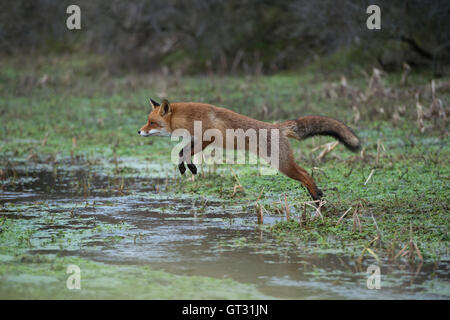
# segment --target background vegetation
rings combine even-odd
[[[25,50],[29,53],[40,51],[58,53],[87,50],[105,54],[110,58],[109,69],[116,71],[131,68],[144,72],[159,70],[165,67],[177,72],[252,73],[275,72],[309,64],[337,51],[345,57],[342,65],[333,65],[333,69],[347,70],[350,64],[372,65],[389,71],[400,70],[404,61],[413,67],[430,68],[437,76],[449,71],[444,68],[450,62],[450,23],[448,17],[450,13],[450,3],[445,0],[376,1],[382,12],[382,30],[376,31],[366,29],[366,8],[373,2],[344,0],[336,1],[281,0],[276,2],[256,0],[235,1],[205,0],[181,1],[177,0],[97,1],[77,0],[82,12],[82,30],[70,33],[65,27],[66,7],[73,2],[67,1],[39,0],[35,1],[19,0],[15,1],[3,1],[0,5],[0,50],[12,54]]]
[[[100,190],[111,196],[108,206],[116,206],[122,196],[179,199],[186,197],[199,202],[188,212],[216,216],[225,207],[252,219],[254,227],[263,215],[258,229],[276,240],[275,253],[286,246],[320,260],[324,251],[351,259],[350,266],[373,263],[405,272],[405,265],[412,266],[416,276],[425,262],[425,282],[448,277],[450,150],[448,146],[450,31],[449,1],[381,1],[382,30],[368,31],[365,24],[368,1],[316,1],[284,0],[273,3],[266,1],[78,1],[82,12],[82,31],[68,31],[65,26],[67,1],[1,1],[0,5],[0,189],[4,192],[0,207],[0,262],[0,295],[7,297],[56,297],[61,294],[57,280],[49,292],[32,285],[36,279],[66,278],[63,267],[68,261],[92,267],[88,277],[95,278],[99,268],[107,277],[125,268],[94,263],[89,259],[102,251],[91,245],[92,239],[100,237],[106,243],[135,243],[142,235],[121,232],[122,224],[116,221],[94,225],[83,213],[102,212],[94,198]],[[261,120],[274,122],[311,114],[329,115],[348,123],[363,140],[363,150],[355,155],[325,136],[293,143],[296,160],[311,173],[325,193],[326,208],[318,212],[299,183],[281,175],[261,176],[257,166],[202,166],[196,181],[179,177],[175,166],[169,162],[172,145],[167,139],[144,139],[135,133],[146,121],[149,97],[174,101],[200,101],[222,106]],[[116,279],[128,292],[139,289],[134,297],[158,298],[165,289],[157,282],[137,286],[135,273],[184,289],[166,291],[168,298],[192,297],[194,285],[199,298],[209,297],[219,287],[217,298],[262,297],[252,286],[207,278],[175,277],[134,265]],[[260,255],[269,244],[236,237],[231,241],[211,240],[219,251],[246,247]],[[41,200],[17,204],[10,202],[10,192],[37,192]],[[83,297],[111,296],[110,291],[92,286]],[[44,179],[30,169],[42,167],[56,176],[53,181]],[[56,246],[69,257],[39,255]],[[79,236],[71,227],[76,218],[88,234]],[[50,201],[59,191],[70,200],[62,205]],[[151,181],[144,193],[140,184],[127,181],[131,178]],[[70,177],[69,183],[56,186],[57,176]],[[95,184],[96,175],[107,176],[101,186]],[[179,209],[167,205],[168,214],[178,215]],[[439,293],[450,296],[448,282]],[[81,168],[87,172],[83,177],[71,173]],[[58,224],[58,230],[41,228]],[[64,292],[64,298],[80,297]],[[80,248],[93,250],[86,256]],[[22,273],[34,276],[28,279],[21,278]],[[220,200],[220,206],[208,203]]]

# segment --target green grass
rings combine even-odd
[[[74,156],[95,157],[110,160],[116,157],[128,157],[157,164],[168,164],[172,145],[169,139],[139,137],[136,132],[145,122],[149,111],[148,98],[159,99],[166,97],[171,101],[200,101],[222,106],[265,121],[277,121],[296,118],[303,115],[316,114],[331,116],[348,123],[363,140],[364,154],[353,154],[340,145],[321,161],[316,160],[320,150],[312,151],[315,147],[334,140],[323,137],[292,143],[297,161],[313,174],[319,186],[324,190],[328,204],[322,218],[311,219],[313,210],[308,208],[306,224],[302,226],[298,223],[304,204],[309,198],[304,187],[283,175],[261,176],[257,167],[246,165],[233,166],[225,165],[213,169],[204,166],[196,180],[190,183],[170,183],[168,193],[229,199],[243,206],[256,220],[255,201],[259,197],[268,214],[284,214],[284,195],[290,208],[292,220],[280,222],[264,229],[284,241],[310,241],[320,247],[349,251],[357,256],[380,232],[382,241],[372,243],[371,247],[381,259],[390,259],[413,238],[425,260],[438,260],[448,256],[450,151],[446,123],[437,118],[425,121],[426,130],[421,134],[416,123],[415,91],[419,93],[421,102],[427,110],[431,102],[430,75],[412,73],[406,85],[400,85],[401,74],[385,75],[383,86],[387,92],[370,95],[368,89],[369,79],[357,72],[346,80],[352,88],[365,96],[365,101],[360,95],[356,98],[341,88],[339,74],[330,75],[307,69],[296,74],[253,77],[196,77],[145,75],[112,76],[103,70],[104,63],[101,57],[85,56],[51,56],[32,59],[10,58],[0,60],[0,160],[4,168],[15,159],[27,158],[31,161],[42,161],[51,155],[58,158]],[[448,107],[450,93],[444,83],[450,79],[439,79],[436,94]],[[353,211],[358,205],[362,230],[353,230]],[[236,180],[230,168],[235,171],[243,189],[232,196]],[[337,220],[349,207],[353,208],[337,227]],[[359,110],[360,119],[356,121],[354,105]],[[364,184],[373,169],[371,180]],[[392,117],[398,111],[399,117]]]
[[[218,279],[196,276],[180,276],[161,271],[152,270],[149,266],[125,266],[105,264],[74,257],[33,256],[22,255],[11,260],[9,256],[0,256],[0,296],[4,299],[262,299],[266,297],[259,293],[254,286],[241,284],[230,279]],[[68,291],[66,283],[71,274],[66,272],[69,265],[77,265],[81,271],[80,276],[81,290],[73,289]]]
[[[288,222],[282,221],[267,230],[286,240],[318,242],[324,248],[345,248],[358,256],[367,244],[378,235],[375,220],[382,238],[376,249],[383,258],[392,258],[393,251],[398,252],[404,245],[409,244],[411,223],[413,238],[425,259],[437,260],[448,255],[449,229],[450,220],[448,215],[450,191],[448,181],[450,172],[448,164],[449,154],[445,144],[439,138],[423,137],[410,131],[399,129],[394,130],[386,123],[382,123],[379,132],[369,128],[363,131],[366,141],[365,158],[352,154],[340,147],[333,153],[337,158],[318,163],[311,163],[308,159],[317,154],[299,156],[307,169],[312,171],[319,186],[324,190],[328,204],[323,213],[323,220],[317,217],[309,221],[310,216],[315,211],[308,207],[307,215],[308,221],[303,229],[298,223],[303,209],[303,203],[310,200],[306,190],[295,181],[280,174],[272,176],[260,176],[257,168],[246,166],[239,168],[233,167],[244,190],[233,197],[233,186],[237,183],[230,169],[219,174],[210,173],[192,183],[176,185],[173,189],[181,194],[192,193],[204,196],[211,195],[243,202],[249,205],[248,212],[256,216],[254,202],[262,192],[260,201],[268,213],[285,215],[284,196],[286,196],[292,220]],[[360,205],[359,210],[362,232],[353,230],[353,211]],[[373,142],[379,139],[385,147],[385,151],[381,152],[377,163],[377,149]],[[350,207],[353,207],[340,224],[336,226],[340,216]],[[408,146],[408,138],[416,141],[414,147]],[[365,183],[373,169],[374,173],[366,185]]]

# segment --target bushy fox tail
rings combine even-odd
[[[301,117],[296,120],[291,120],[280,123],[280,127],[288,129],[287,132],[287,136],[295,139],[302,140],[315,135],[325,135],[334,137],[344,144],[349,150],[356,151],[360,149],[360,139],[354,134],[352,130],[343,123],[332,118],[321,116],[304,116],[306,117]]]

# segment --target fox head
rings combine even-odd
[[[150,103],[152,107],[152,110],[149,115],[147,123],[138,131],[138,134],[145,137],[150,136],[170,136],[170,126],[169,126],[172,110],[168,100],[164,99],[161,104],[158,103],[150,98]]]

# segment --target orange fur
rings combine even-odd
[[[157,132],[155,133],[166,132],[170,133],[177,129],[186,129],[194,137],[194,121],[202,121],[202,134],[209,129],[218,129],[222,133],[224,149],[226,145],[226,129],[241,129],[245,130],[254,129],[257,133],[261,129],[279,129],[279,170],[288,177],[300,181],[308,190],[313,199],[321,199],[322,191],[317,187],[313,179],[306,170],[296,164],[288,138],[301,139],[318,134],[335,136],[349,148],[355,150],[359,147],[359,140],[347,126],[337,120],[326,117],[312,116],[275,124],[259,121],[224,108],[202,103],[185,102],[169,103],[166,99],[159,105],[152,100],[153,111],[149,114],[147,122],[138,133]],[[267,150],[271,149],[270,133],[267,133]],[[204,141],[199,150],[203,150],[212,142]],[[243,148],[249,149],[248,140]],[[195,148],[190,148],[192,157]],[[235,149],[237,146],[235,140],[234,142]]]

